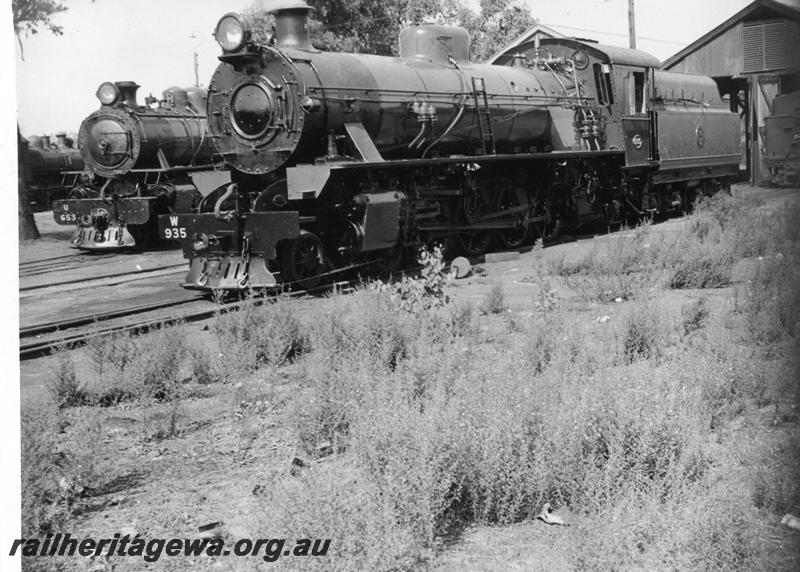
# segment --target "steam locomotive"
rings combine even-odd
[[[738,118],[723,102],[711,78],[663,71],[650,54],[572,39],[550,39],[523,46],[489,66],[470,62],[468,32],[456,26],[416,25],[401,31],[399,57],[323,52],[312,47],[305,30],[310,7],[301,0],[274,9],[275,34],[267,46],[253,43],[248,22],[236,13],[225,14],[214,31],[223,53],[209,86],[207,114],[216,150],[231,170],[232,181],[210,193],[197,213],[158,217],[163,238],[179,236],[190,268],[182,286],[200,289],[266,288],[285,281],[311,287],[326,270],[366,263],[394,264],[421,242],[438,241],[474,256],[492,247],[516,248],[533,236],[550,237],[565,225],[609,222],[688,207],[697,193],[713,192],[739,173]]]
[[[27,152],[24,160],[27,164],[22,167],[28,175],[27,181],[31,206],[34,211],[41,211],[48,210],[54,200],[65,198],[70,190],[79,182],[84,170],[84,161],[79,151],[74,145],[74,141],[63,133],[57,133],[55,143],[47,135],[41,136],[33,135],[28,138]]]
[[[77,248],[89,250],[109,250],[145,245],[159,239],[156,215],[174,212],[190,212],[199,204],[204,189],[208,192],[228,178],[226,174],[215,171],[212,162],[212,149],[205,116],[205,90],[200,88],[185,89],[172,87],[163,92],[163,99],[147,98],[146,105],[140,107],[136,98],[137,84],[133,82],[105,82],[96,90],[101,107],[82,122],[78,136],[80,152],[93,180],[73,187],[67,199],[54,202],[53,213],[56,223],[77,226],[71,241]]]

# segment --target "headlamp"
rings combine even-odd
[[[99,99],[102,105],[113,105],[119,99],[120,93],[118,87],[113,82],[104,82],[99,87],[96,93],[97,98]]]
[[[250,29],[243,17],[234,13],[228,13],[223,16],[218,23],[215,32],[215,39],[222,49],[226,52],[235,52],[240,50],[250,38]]]

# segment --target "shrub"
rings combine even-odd
[[[447,329],[456,337],[467,337],[474,336],[477,332],[478,328],[476,318],[475,308],[471,301],[459,303],[453,305],[448,315]]]
[[[85,411],[38,409],[32,410],[23,410],[21,417],[21,438],[22,528],[24,534],[37,537],[63,528],[73,516],[73,511],[98,489],[114,478],[114,466],[102,450],[105,432],[103,424]]]
[[[709,316],[709,312],[705,298],[700,298],[683,306],[681,310],[681,316],[682,332],[685,337],[700,329],[704,326]]]
[[[426,312],[432,309],[441,307],[448,303],[449,299],[445,292],[445,286],[452,277],[452,273],[445,272],[445,264],[442,246],[436,245],[430,249],[424,247],[420,248],[417,260],[421,266],[419,274],[416,278],[404,275],[400,283],[388,284],[378,280],[374,285],[375,290],[388,293],[393,303],[399,308],[415,314]]]
[[[187,354],[186,337],[185,329],[179,327],[163,327],[148,333],[148,335],[137,338],[135,342],[136,352],[126,371],[126,379],[127,387],[134,391],[137,396],[144,399],[164,400],[168,401],[179,397],[179,387],[182,381],[181,376],[182,366]]]
[[[581,260],[571,264],[562,263],[555,268],[556,272],[565,278],[568,285],[581,293],[586,301],[612,302],[619,298],[629,300],[638,296],[640,292],[661,282],[662,258],[660,240],[651,236],[650,226],[646,224],[637,228],[631,236],[612,236],[595,245],[591,252]]]
[[[129,332],[114,332],[103,335],[90,337],[86,343],[86,353],[98,377],[102,377],[107,374],[111,377],[122,375],[137,353],[136,342]]]
[[[23,535],[27,534],[35,536],[56,530],[62,525],[67,515],[65,507],[60,504],[62,499],[58,484],[62,474],[62,470],[66,463],[66,457],[59,449],[60,438],[56,412],[38,408],[34,410],[23,410],[21,417],[21,478],[22,500],[22,527]]]
[[[56,362],[47,387],[53,401],[58,408],[72,407],[85,404],[90,401],[90,396],[87,392],[84,383],[78,381],[74,363],[69,347],[60,347],[55,350],[54,355]]]
[[[505,312],[509,309],[506,300],[502,283],[496,281],[492,286],[488,294],[481,305],[481,310],[487,314],[497,314]]]
[[[621,337],[621,353],[624,363],[629,364],[642,359],[660,358],[663,335],[660,330],[661,326],[660,319],[653,309],[646,305],[641,304],[633,307],[626,316],[623,322]]]
[[[676,253],[681,253],[672,260],[673,273],[669,281],[669,287],[676,289],[699,288],[721,288],[729,285],[735,260],[731,249],[723,241],[713,244],[702,244],[691,243],[676,249]]]
[[[747,500],[747,493],[739,483],[723,480],[711,487],[685,490],[662,499],[629,488],[618,502],[600,511],[580,528],[573,564],[577,569],[708,570],[748,570],[765,569],[766,545],[763,540],[766,530]]]
[[[797,286],[800,282],[800,270],[798,270],[798,258],[793,253],[786,256],[772,257],[758,261],[755,274],[747,285],[745,299],[740,302],[740,309],[744,314],[749,335],[751,339],[765,347],[772,346],[778,342],[796,335],[798,326],[800,326],[800,291]]]
[[[259,306],[253,301],[244,305],[240,309],[216,316],[212,329],[221,350],[223,363],[228,371],[251,373],[263,364],[278,365],[296,358],[306,349],[307,339],[298,320],[295,318],[292,304],[284,299],[273,303]]]

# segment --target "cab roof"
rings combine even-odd
[[[574,38],[541,38],[539,47],[544,48],[557,45],[583,51],[600,60],[613,64],[641,67],[660,68],[660,63],[658,59],[646,52],[640,50],[604,45]],[[503,65],[507,63],[517,53],[531,52],[535,51],[535,41],[529,41],[513,47],[495,59],[493,63]]]

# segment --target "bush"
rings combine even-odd
[[[683,335],[687,336],[697,331],[703,327],[708,319],[709,313],[705,298],[700,298],[683,306],[681,310],[681,322]]]
[[[74,363],[69,348],[61,347],[55,350],[54,355],[56,362],[55,367],[51,374],[47,387],[53,401],[58,408],[72,407],[85,404],[90,401],[90,397],[85,388],[85,384],[78,381]]]
[[[86,352],[97,376],[102,378],[106,374],[110,377],[118,377],[124,373],[138,351],[135,340],[129,332],[113,332],[103,335],[90,337],[86,343]]]
[[[618,299],[629,300],[635,298],[644,290],[660,283],[662,267],[661,256],[662,245],[660,239],[651,236],[650,225],[644,225],[637,228],[632,236],[611,236],[596,245],[587,256],[573,264],[564,264],[563,261],[554,268],[557,274],[564,276],[568,285],[581,293],[585,300],[607,303]]]
[[[296,358],[306,350],[307,338],[294,314],[292,303],[283,299],[273,303],[258,306],[254,300],[234,311],[218,315],[211,328],[219,343],[225,370],[231,373],[251,373],[264,364],[279,365]]]
[[[498,314],[508,311],[508,306],[505,297],[504,290],[502,284],[496,281],[492,286],[488,294],[481,305],[481,310],[487,314]]]
[[[791,254],[787,256],[776,256],[758,261],[754,275],[747,285],[745,299],[739,302],[739,308],[744,314],[749,335],[752,340],[764,347],[770,347],[779,342],[797,335],[800,324],[800,268],[798,264],[800,258]]]
[[[404,275],[399,283],[388,284],[381,281],[374,282],[373,288],[381,292],[388,294],[393,304],[398,308],[417,315],[443,306],[448,303],[449,299],[445,292],[445,286],[452,277],[452,272],[445,272],[445,264],[442,246],[436,245],[432,248],[420,248],[417,261],[421,266],[419,275],[414,277]]]
[[[660,357],[662,350],[663,334],[661,330],[662,325],[659,316],[650,306],[642,304],[634,306],[625,317],[621,334],[621,355],[624,363],[629,364],[642,359],[651,359]]]
[[[180,397],[180,393],[182,366],[187,354],[186,338],[185,329],[178,327],[165,327],[151,332],[147,335],[136,340],[137,353],[130,363],[127,373],[127,380],[129,384],[140,398],[170,401]]]
[[[22,499],[22,535],[37,536],[60,529],[67,516],[66,507],[61,504],[62,496],[58,485],[66,462],[66,456],[59,449],[60,438],[56,412],[44,409],[23,410],[21,417],[21,477]]]
[[[102,424],[85,411],[37,409],[33,410],[23,410],[21,418],[21,445],[22,523],[23,536],[34,537],[62,530],[85,499],[113,478],[113,464],[101,449],[105,432]]]

